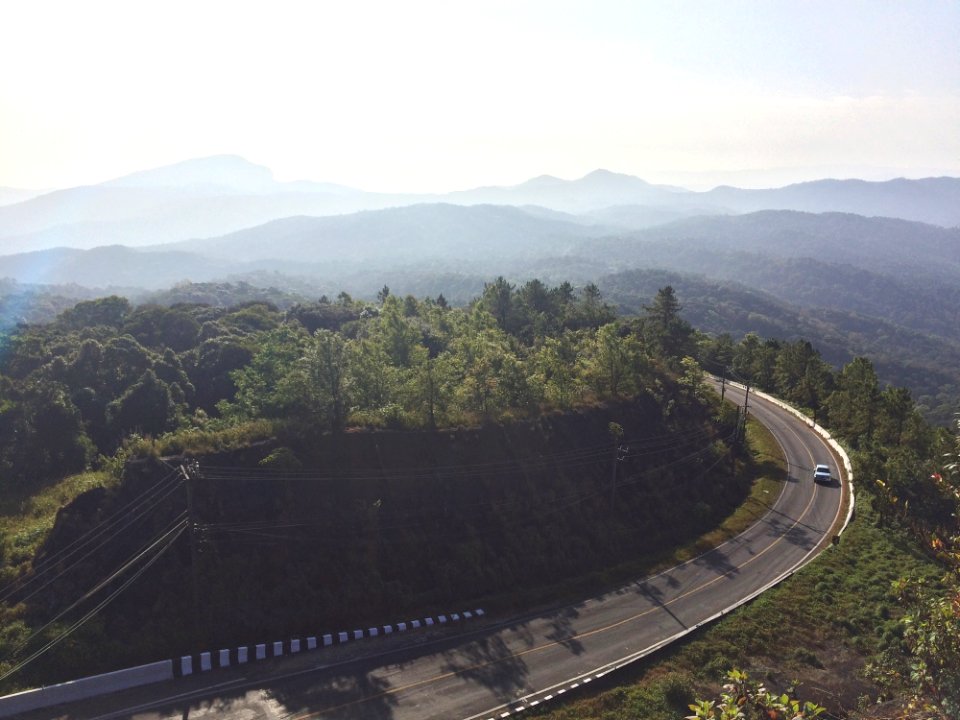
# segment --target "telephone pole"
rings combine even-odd
[[[623,428],[618,423],[610,422],[608,428],[613,438],[612,476],[611,474],[611,510],[615,509],[616,495],[617,471],[619,462],[623,459],[622,455],[625,450],[619,443],[623,435]]]
[[[194,482],[199,473],[199,464],[195,461],[188,461],[180,465],[180,470],[185,482],[187,501],[187,526],[190,549],[190,559],[192,582],[193,608],[195,635],[198,635],[201,630],[199,581],[199,573],[197,539],[197,525],[194,501]]]
[[[742,422],[739,433],[739,438],[742,442],[745,438],[745,434],[748,410],[748,401],[750,389],[750,382],[747,380],[746,387],[743,408]]]

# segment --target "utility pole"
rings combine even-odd
[[[615,504],[617,476],[617,470],[619,462],[623,459],[621,455],[625,449],[618,443],[623,435],[623,428],[618,423],[610,422],[608,428],[613,438],[612,476],[611,474],[611,511],[615,508]]]
[[[198,552],[196,535],[197,531],[197,525],[194,502],[194,481],[199,473],[199,464],[194,460],[180,465],[180,470],[185,482],[187,501],[187,526],[190,549],[190,558],[192,581],[194,626],[195,636],[201,632],[200,606]]]
[[[741,440],[745,439],[745,434],[748,410],[748,401],[750,389],[750,383],[749,380],[746,384],[746,388],[743,409],[742,423],[740,435]]]
[[[725,383],[726,385],[725,374],[726,368],[724,367],[721,372],[721,404],[724,400],[725,396]]]

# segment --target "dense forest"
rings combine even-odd
[[[12,668],[65,628],[82,576],[101,565],[78,565],[42,603],[21,588],[57,565],[52,560],[98,519],[151,496],[162,512],[140,530],[140,538],[180,536],[182,520],[178,480],[151,458],[182,452],[211,458],[213,468],[239,463],[241,491],[221,497],[209,489],[198,494],[208,533],[207,572],[220,572],[217,591],[223,598],[238,586],[250,557],[231,543],[217,545],[217,533],[263,529],[250,526],[251,502],[260,499],[267,521],[294,516],[301,498],[315,496],[301,511],[320,509],[332,518],[345,506],[353,508],[321,535],[302,534],[295,541],[328,544],[332,549],[346,537],[362,538],[332,561],[306,566],[295,551],[279,553],[297,568],[308,592],[311,572],[341,577],[375,558],[374,575],[357,576],[346,595],[360,616],[379,619],[383,598],[401,598],[401,606],[449,603],[464,596],[463,589],[498,577],[508,585],[521,576],[541,580],[555,570],[577,575],[594,561],[618,562],[624,558],[608,552],[640,528],[650,528],[658,512],[689,502],[675,532],[641,548],[651,553],[692,533],[730,510],[729,502],[744,496],[724,460],[732,451],[733,412],[716,404],[703,385],[704,369],[779,394],[836,432],[852,450],[860,483],[883,522],[910,531],[931,554],[956,568],[958,555],[956,437],[926,422],[907,389],[882,385],[870,359],[857,357],[836,371],[809,341],[766,338],[751,332],[736,342],[728,335],[703,335],[681,317],[680,301],[671,286],[660,287],[636,315],[619,318],[595,285],[550,287],[536,279],[515,287],[500,277],[462,308],[437,298],[399,297],[383,286],[375,303],[342,294],[284,308],[257,299],[235,307],[200,303],[133,305],[121,296],[81,302],[47,324],[18,326],[5,340],[0,358],[0,479],[8,515],[31,508],[34,496],[68,475],[94,470],[95,486],[64,511],[52,533],[49,527],[3,536],[3,667]],[[464,569],[448,573],[438,589],[393,575],[385,567],[414,573],[399,548],[428,545],[434,531],[450,537],[452,528],[440,521],[433,529],[401,529],[445,489],[442,470],[454,462],[468,468],[492,457],[508,468],[509,489],[480,516],[499,531],[498,541],[545,549],[545,542],[570,543],[563,567],[540,563],[538,575],[479,527],[462,526],[465,542],[453,545],[460,558],[436,557],[440,565]],[[935,588],[904,581],[905,617],[917,619],[903,635],[903,655],[887,659],[901,686],[911,674],[895,663],[926,663],[917,696],[941,696],[952,667],[939,658],[957,650],[957,616],[936,613],[950,598],[957,581],[948,577]],[[100,661],[132,659],[111,642],[120,613],[92,623],[36,665],[36,682],[80,667],[90,657],[82,648],[98,642],[105,649]],[[611,445],[617,458],[617,429],[602,419],[617,415],[635,447],[649,447],[652,459],[626,458],[619,498],[624,509],[609,535],[599,536],[589,519],[607,503]],[[185,635],[164,635],[163,619],[175,616],[187,606],[171,597],[140,605],[141,619],[154,615],[142,653],[183,650]],[[537,466],[574,442],[563,416],[578,417],[580,441],[585,443],[585,473],[551,471],[559,480],[545,487]],[[377,454],[392,443],[408,476],[431,469],[420,491],[402,500]],[[212,642],[292,627],[288,617],[210,629]],[[340,593],[310,591],[319,613],[309,620],[344,619]],[[293,480],[344,477],[358,467],[358,481],[330,492],[315,488],[304,495]],[[548,497],[538,511],[538,534],[517,533],[510,519]],[[470,493],[453,496],[465,505],[502,490],[479,473]],[[662,480],[710,475],[718,492]],[[156,569],[178,578],[188,560],[182,551]],[[274,603],[269,595],[243,597],[250,609]],[[952,652],[923,633],[953,640]],[[421,438],[432,434],[444,440],[425,445]]]

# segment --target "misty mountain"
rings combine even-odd
[[[694,204],[679,206],[649,205],[634,205],[614,205],[585,213],[576,217],[610,227],[628,230],[643,229],[671,223],[685,218],[716,215],[724,215],[729,213],[712,207]]]
[[[747,190],[730,187],[720,187],[698,195],[704,203],[726,207],[736,212],[745,213],[768,209],[780,209],[804,211],[814,213],[839,212],[870,216],[899,218],[949,227],[960,226],[960,178],[941,177],[910,180],[901,178],[882,182],[871,182],[860,180],[839,180],[829,179],[795,184],[776,189]]]
[[[385,196],[331,184],[304,182],[282,183],[274,181],[269,170],[234,156],[216,156],[137,173],[100,184],[55,191],[19,203],[0,208],[0,244],[5,252],[12,253],[57,247],[88,248],[119,243],[133,247],[197,237],[216,236],[276,219],[297,215],[327,215],[354,212],[368,208],[410,202],[405,196]]]
[[[814,214],[791,211],[763,211],[746,215],[691,218],[598,241],[585,241],[573,254],[595,253],[611,258],[620,267],[654,266],[703,273],[713,276],[726,273],[728,268],[736,267],[738,273],[743,271],[745,263],[736,259],[737,252],[772,258],[804,258],[827,263],[842,264],[903,279],[908,282],[952,282],[960,280],[960,228],[947,228],[891,218],[873,218],[837,213]]]
[[[644,228],[685,217],[750,212],[762,209],[793,209],[818,212],[837,211],[904,218],[949,226],[960,224],[960,179],[895,180],[883,183],[827,180],[770,190],[745,190],[723,187],[704,193],[648,183],[633,176],[598,170],[574,181],[544,176],[514,186],[477,188],[442,195],[373,193],[334,184],[310,182],[277,182],[268,169],[235,156],[214,156],[140,172],[96,185],[59,190],[0,207],[0,246],[6,254],[58,247],[89,248],[117,243],[133,247],[218,236],[292,216],[327,216],[420,204],[540,206],[553,211],[584,216],[580,222],[630,229]]]
[[[285,218],[223,236],[141,248],[106,246],[85,250],[63,248],[0,257],[0,275],[22,283],[55,284],[71,281],[90,287],[124,286],[158,289],[186,279],[198,282],[272,272],[324,280],[341,289],[352,285],[382,287],[382,276],[405,277],[465,272],[474,276],[547,271],[563,256],[586,238],[601,236],[610,231],[551,211],[533,212],[506,206],[460,206],[443,204],[410,206],[338,216]],[[591,268],[591,274],[608,271],[607,265],[576,264]],[[565,263],[559,262],[558,272],[566,272]]]
[[[450,193],[444,198],[449,202],[461,204],[535,205],[570,213],[584,213],[616,205],[680,206],[692,201],[697,194],[680,188],[651,184],[635,177],[603,170],[597,170],[577,180],[568,181],[550,176],[541,176],[515,186],[503,187],[488,187]],[[722,207],[714,210],[720,212]]]
[[[159,289],[187,280],[200,281],[222,277],[241,266],[180,251],[152,253],[120,246],[105,246],[87,250],[60,248],[0,257],[0,277],[12,279],[21,284],[38,285],[78,285],[86,288]]]
[[[300,263],[364,263],[383,267],[387,265],[450,262],[467,267],[483,266],[500,273],[506,262],[566,254],[587,238],[598,237],[611,232],[606,227],[589,225],[547,213],[539,213],[508,206],[481,205],[422,204],[332,217],[290,217],[220,237],[194,240],[158,247],[164,250],[173,248],[209,257],[248,262],[270,260],[290,260]]]
[[[765,211],[748,215],[690,218],[638,231],[626,231],[552,210],[481,205],[424,204],[335,216],[286,218],[222,236],[140,248],[103,247],[89,253],[61,250],[0,258],[0,275],[26,283],[75,282],[95,288],[121,284],[156,289],[181,280],[205,281],[273,272],[365,287],[379,278],[465,273],[483,277],[507,276],[588,282],[613,271],[638,268],[659,268],[748,284],[805,307],[831,307],[909,322],[939,335],[953,333],[960,282],[960,230],[886,218],[871,218],[835,213],[818,215],[791,211]],[[924,317],[923,308],[937,308]]]

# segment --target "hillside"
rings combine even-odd
[[[71,604],[92,578],[105,577],[139,549],[166,540],[172,552],[152,557],[154,583],[135,584],[70,643],[57,646],[19,678],[40,683],[198,649],[372,623],[392,614],[446,609],[466,597],[506,614],[610,581],[607,573],[633,572],[720,522],[747,494],[743,471],[752,458],[732,442],[735,413],[704,391],[695,356],[708,365],[721,356],[758,386],[811,409],[854,450],[860,487],[874,493],[869,508],[893,525],[901,515],[897,497],[907,498],[912,516],[933,528],[949,514],[931,488],[915,488],[948,436],[925,423],[907,393],[880,385],[882,368],[861,357],[834,371],[817,348],[786,335],[730,342],[698,334],[679,313],[673,282],[686,293],[684,313],[728,326],[767,327],[757,308],[770,312],[769,331],[825,328],[834,318],[792,309],[761,293],[653,271],[607,278],[608,294],[640,311],[618,323],[596,288],[550,287],[536,280],[515,287],[500,277],[466,310],[432,299],[399,298],[384,288],[376,306],[342,295],[276,309],[250,287],[181,287],[187,302],[209,295],[215,305],[133,306],[118,296],[79,304],[48,326],[20,327],[4,342],[0,360],[5,400],[0,431],[17,440],[0,444],[6,506],[0,575],[11,581],[10,630],[0,641],[6,664],[41,637],[30,633]],[[823,633],[848,643],[877,625],[873,609],[884,614],[884,639],[844,650],[858,666],[883,650],[897,649],[900,611],[883,593],[864,602],[866,614]],[[186,529],[184,478],[168,458],[173,452],[200,458],[201,479],[193,493],[204,604],[195,618],[191,608],[189,543],[174,541]],[[63,567],[45,564],[103,517],[123,518],[123,540]],[[39,599],[21,585],[57,567],[55,582]],[[900,547],[896,567],[883,570],[888,581],[912,563]],[[102,470],[59,483],[59,477],[87,469],[96,454]],[[874,330],[870,319],[854,318],[863,336]],[[221,307],[230,295],[249,301],[235,308]],[[616,449],[616,487],[610,477],[612,447]],[[49,510],[77,495],[56,517]],[[895,480],[896,498],[881,494]],[[804,597],[827,602],[820,590]]]
[[[946,422],[960,386],[955,377],[960,309],[960,230],[889,218],[873,218],[837,213],[816,214],[792,211],[764,211],[746,215],[685,218],[653,228],[620,231],[586,218],[530,206],[422,204],[329,217],[290,217],[223,236],[138,249],[116,246],[85,251],[64,249],[0,257],[0,275],[30,285],[76,285],[143,298],[143,290],[159,292],[176,284],[242,281],[264,288],[288,287],[305,297],[335,296],[342,291],[372,299],[389,278],[394,292],[465,302],[482,291],[483,284],[499,274],[520,282],[533,278],[585,286],[613,273],[659,269],[678,273],[688,283],[698,276],[714,284],[737,284],[736,314],[713,308],[695,322],[709,332],[810,337],[833,363],[842,364],[858,353],[874,358],[886,381],[909,386],[933,418]],[[643,274],[612,281],[616,300],[634,311],[639,290],[629,286]],[[44,319],[17,301],[7,303],[7,325],[24,317]],[[700,288],[684,295],[691,311],[702,294],[709,298],[715,290]],[[616,223],[617,212],[604,216]]]
[[[642,313],[662,286],[671,285],[683,300],[682,316],[697,328],[712,335],[729,334],[736,340],[749,333],[788,341],[807,340],[817,347],[827,362],[837,368],[858,356],[869,357],[874,364],[881,382],[909,388],[920,407],[930,419],[945,425],[952,423],[960,389],[960,342],[953,338],[932,336],[908,325],[900,325],[867,315],[823,308],[804,308],[784,302],[772,295],[734,282],[719,283],[707,278],[664,271],[637,270],[610,275],[601,279],[600,284],[606,298],[628,313]]]
[[[771,210],[744,215],[690,218],[653,228],[625,234],[600,242],[584,242],[576,252],[599,252],[614,258],[622,266],[634,266],[668,262],[679,255],[682,259],[673,262],[696,263],[697,256],[703,253],[751,253],[772,258],[808,258],[816,261],[846,265],[911,281],[935,280],[952,282],[960,277],[960,228],[947,228],[892,218],[874,218],[838,213],[817,214],[791,211]],[[708,259],[687,268],[697,273],[711,267],[711,274],[724,272],[724,266]]]
[[[462,206],[449,204],[421,204],[410,206],[331,217],[293,217],[217,238],[188,241],[159,249],[175,248],[211,257],[246,261],[295,259],[305,263],[362,263],[387,268],[390,263],[459,262],[464,267],[475,267],[478,261],[488,267],[517,260],[564,254],[579,241],[602,234],[605,230],[569,220],[550,217],[503,205]]]
[[[468,599],[490,609],[491,596],[506,604],[537,596],[537,588],[591,574],[594,569],[650,557],[694,538],[734,510],[750,489],[730,476],[726,462],[708,472],[687,455],[701,456],[709,414],[678,399],[678,413],[666,426],[658,405],[648,398],[521,423],[441,433],[357,433],[313,439],[294,447],[297,468],[265,469],[261,463],[276,447],[268,445],[233,453],[199,457],[204,481],[197,486],[196,513],[204,528],[202,637],[178,618],[191,618],[189,556],[171,557],[155,569],[166,580],[161,588],[146,584],[133,588],[103,616],[105,639],[101,650],[103,667],[146,661],[194,650],[375,622],[383,618],[452,607]],[[151,463],[131,468],[123,485],[112,493],[80,498],[63,512],[37,559],[56,552],[88,523],[92,508],[106,515],[162,481],[171,471],[163,464]],[[129,545],[141,545],[171,521],[183,509],[183,493],[176,493],[132,533],[116,556],[105,554],[74,569],[83,576],[98,576],[123,559]],[[662,446],[660,451],[623,464],[615,513],[609,508],[609,421],[620,421],[630,442]],[[131,627],[140,627],[135,651],[121,643]],[[326,581],[337,577],[336,592]],[[69,665],[63,657],[49,662]]]

